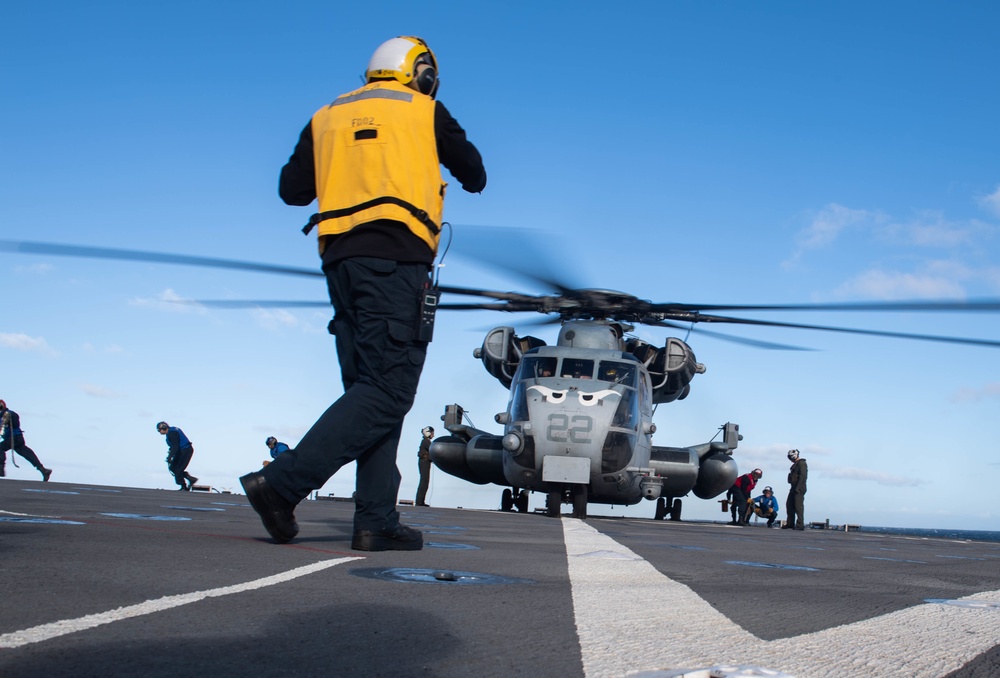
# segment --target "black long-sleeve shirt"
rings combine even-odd
[[[366,223],[338,236],[328,236],[324,249],[324,263],[355,256],[370,256],[409,262],[433,263],[434,254],[424,242],[401,223],[383,219]],[[439,160],[467,192],[480,192],[485,188],[487,177],[480,153],[467,138],[464,130],[440,101],[435,101],[434,127]],[[293,153],[281,171],[279,181],[279,195],[286,204],[305,207],[317,198],[312,128],[310,121],[302,131]],[[336,245],[330,246],[335,239]]]

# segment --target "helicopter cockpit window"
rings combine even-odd
[[[628,386],[634,386],[636,370],[635,366],[627,363],[607,361],[601,361],[599,366],[598,375],[598,379]]]
[[[557,363],[556,357],[524,357],[521,361],[519,379],[531,379],[539,377],[550,377],[555,376]]]
[[[564,358],[562,362],[561,375],[564,378],[592,379],[594,370],[594,361],[590,359],[568,358]]]

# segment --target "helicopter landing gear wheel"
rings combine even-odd
[[[587,517],[587,485],[575,485],[572,491],[573,503],[573,518],[584,519]]]
[[[679,498],[674,500],[671,506],[670,515],[670,521],[681,521],[681,516],[682,502]]]
[[[557,517],[560,515],[562,500],[562,491],[549,491],[547,494],[546,503],[547,515],[550,517]]]
[[[529,503],[529,498],[527,490],[521,490],[518,495],[515,501],[515,505],[519,512],[524,513],[528,513]]]
[[[513,494],[510,488],[503,490],[501,501],[501,510],[505,512],[511,511],[513,506]]]
[[[661,497],[656,500],[656,506],[655,510],[654,519],[658,521],[663,520],[666,514],[666,503],[664,498]]]

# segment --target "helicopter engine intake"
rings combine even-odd
[[[498,327],[489,331],[485,337],[482,346],[473,351],[474,357],[481,359],[487,371],[506,388],[510,388],[513,377],[523,354],[533,348],[546,345],[544,341],[532,336],[518,337],[512,327]]]
[[[695,375],[705,373],[705,366],[697,361],[692,349],[682,340],[669,336],[664,347],[658,349],[640,339],[629,339],[625,348],[648,367],[653,389],[652,397],[654,403],[665,403],[686,398],[690,391],[690,383]]]

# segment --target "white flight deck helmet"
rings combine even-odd
[[[432,51],[422,39],[414,36],[400,36],[386,41],[377,48],[370,59],[366,72],[366,82],[382,79],[394,79],[404,85],[410,86],[412,82],[418,92],[434,97],[439,85],[437,61]],[[424,63],[430,66],[423,70],[415,82],[417,66]]]
[[[792,461],[796,461],[799,457],[800,452],[796,449],[788,451],[787,455],[788,459]]]

